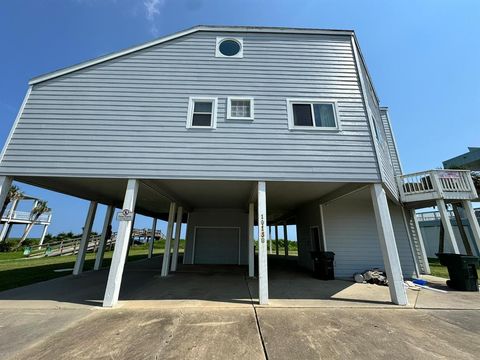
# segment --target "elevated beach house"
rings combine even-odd
[[[306,268],[312,268],[311,250],[326,250],[335,252],[335,273],[338,278],[351,278],[353,274],[374,267],[384,268],[388,274],[391,299],[395,304],[407,304],[403,279],[429,270],[414,213],[414,208],[437,205],[446,219],[445,230],[450,242],[456,241],[446,214],[445,202],[461,202],[473,221],[474,217],[470,201],[477,197],[468,171],[439,170],[403,175],[387,109],[381,106],[353,31],[283,28],[198,26],[157,40],[32,79],[17,118],[0,157],[0,206],[13,179],[91,201],[73,274],[82,272],[88,237],[98,202],[109,205],[104,226],[110,224],[115,208],[121,209],[118,231],[103,304],[108,307],[115,305],[118,299],[134,212],[169,221],[161,277],[176,271],[180,227],[183,222],[187,226],[184,264],[248,264],[248,275],[259,277],[259,303],[268,304],[268,226],[297,225],[298,264]],[[258,238],[258,275],[255,271],[254,238]],[[480,231],[476,222],[472,227],[476,242],[480,243]]]

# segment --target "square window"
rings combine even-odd
[[[187,128],[216,128],[216,120],[217,98],[190,98],[189,103],[189,108],[187,122]]]
[[[253,106],[254,108],[253,98],[233,97],[229,97],[227,100],[227,119],[248,120],[253,120],[254,116],[254,111]]]

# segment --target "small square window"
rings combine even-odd
[[[243,97],[229,97],[227,100],[227,119],[246,120],[253,120],[254,116],[254,103],[253,98]]]
[[[287,99],[289,129],[300,129],[335,130],[339,130],[339,124],[338,122],[335,103],[316,99]]]
[[[189,102],[189,106],[187,122],[187,128],[216,128],[216,120],[217,98],[190,98]]]

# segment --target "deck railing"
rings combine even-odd
[[[397,177],[398,184],[401,198],[403,202],[442,199],[474,199],[478,197],[469,170],[428,170],[430,171],[420,172],[404,175]]]
[[[25,211],[17,211],[9,212],[11,211],[6,211],[2,219],[2,221],[15,221],[15,220],[28,222],[34,219],[32,215],[31,212]],[[50,212],[40,215],[39,217],[36,221],[36,223],[50,223],[51,218],[51,214]]]

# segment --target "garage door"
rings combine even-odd
[[[194,253],[194,264],[239,264],[239,228],[209,228],[197,227],[195,232]]]

